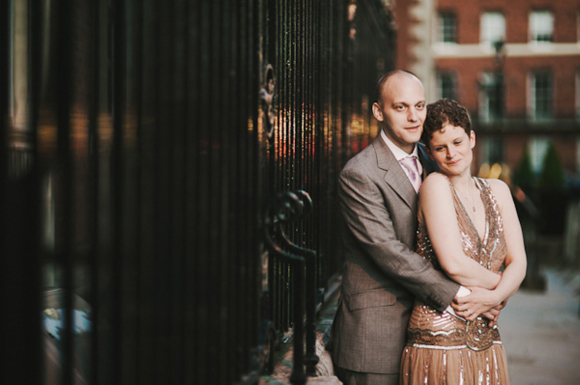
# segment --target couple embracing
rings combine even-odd
[[[339,198],[345,226],[343,233],[345,256],[341,297],[332,330],[332,349],[336,375],[347,385],[436,384],[509,384],[507,360],[496,322],[508,298],[515,293],[525,276],[526,258],[521,228],[509,188],[503,181],[481,179],[471,175],[475,135],[466,109],[454,101],[443,99],[427,106],[423,85],[416,76],[406,71],[396,70],[385,75],[379,80],[373,112],[382,129],[374,142],[346,163],[339,179]]]

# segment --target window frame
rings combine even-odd
[[[537,10],[532,10],[529,15],[529,41],[535,44],[549,44],[554,42],[554,23],[555,25],[554,15],[552,11],[545,9]],[[539,36],[542,36],[542,31],[538,30],[538,25],[542,22],[538,19],[542,15],[548,15],[550,19],[549,22],[550,25],[549,38],[539,38]]]
[[[551,142],[550,138],[547,136],[532,136],[529,141],[529,148],[530,158],[532,165],[532,169],[536,174],[540,173],[542,169],[543,163],[545,157]]]
[[[497,92],[498,73],[493,71],[486,71],[480,74],[479,87],[480,85],[478,112],[478,119],[484,122],[489,122],[501,119],[503,113],[503,109],[499,102],[504,103],[505,89],[504,91],[505,84],[501,85],[503,93],[498,100],[496,92]],[[500,75],[498,80],[503,83],[503,79]],[[494,108],[494,106],[499,106],[500,109]]]
[[[458,40],[457,27],[457,14],[452,11],[445,10],[438,13],[438,27],[437,36],[438,42],[446,44],[457,44]]]
[[[534,121],[545,121],[553,118],[554,106],[554,80],[552,71],[545,69],[539,69],[530,72],[528,76],[527,94],[528,100],[528,117]],[[549,82],[549,87],[543,87],[549,90],[545,92],[545,95],[539,95],[538,90],[538,76],[548,76],[547,79]],[[542,103],[547,106],[544,113],[539,114],[537,110],[541,110],[537,106],[543,101],[538,101],[539,97],[537,96],[546,96],[546,102]]]
[[[497,41],[506,41],[507,31],[506,19],[504,14],[500,11],[486,11],[481,14],[480,21],[480,43],[489,45],[493,46]],[[487,31],[497,31],[500,27],[503,29],[501,34],[498,34],[499,39],[494,40],[492,39],[487,39],[489,34]],[[495,24],[493,16],[501,16],[497,20],[501,20],[501,26]]]
[[[438,98],[448,98],[454,100],[459,101],[458,90],[458,77],[456,71],[438,71],[436,76],[437,80],[437,88]],[[449,87],[444,87],[445,78],[449,79],[451,92],[450,94],[446,94],[445,89],[449,89]]]

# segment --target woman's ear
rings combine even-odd
[[[470,134],[470,147],[472,150],[475,146],[476,142],[476,136],[474,131],[472,130]]]
[[[372,106],[372,112],[376,120],[380,122],[383,122],[383,116],[382,112],[381,107],[377,102],[374,102]]]

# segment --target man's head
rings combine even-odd
[[[396,70],[386,74],[379,80],[377,88],[377,100],[372,107],[373,114],[389,139],[399,147],[409,153],[413,150],[415,143],[420,140],[426,113],[426,105],[424,88],[420,80],[412,73],[400,70]]]

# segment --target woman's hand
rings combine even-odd
[[[467,296],[461,297],[457,297],[453,300],[452,306],[456,314],[468,320],[474,321],[479,315],[482,315],[489,319],[494,324],[499,316],[499,311],[505,306],[505,302],[502,306],[503,299],[498,297],[497,293],[493,290],[489,290],[477,287],[472,287],[469,289],[473,292]]]
[[[506,299],[499,305],[493,308],[490,311],[480,314],[489,320],[489,327],[493,327],[497,322],[502,309],[506,306],[508,299]]]

